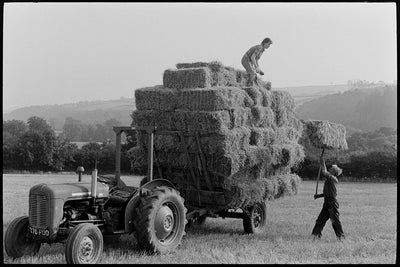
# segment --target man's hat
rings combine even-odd
[[[336,164],[333,164],[330,169],[331,174],[333,171],[334,173],[334,175],[337,176],[341,175],[342,171],[341,167],[340,169]]]

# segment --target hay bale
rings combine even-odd
[[[222,63],[218,61],[213,61],[211,62],[203,62],[185,63],[177,63],[176,66],[177,69],[196,68],[202,67],[206,67],[211,69],[215,71],[217,71],[224,67]]]
[[[286,174],[278,175],[270,177],[263,179],[266,189],[266,194],[265,199],[275,199],[288,196],[292,196],[297,194],[301,183],[301,178],[297,175],[293,173],[288,173]]]
[[[249,96],[241,89],[237,87],[223,87],[215,87],[198,89],[200,88],[184,90],[180,92],[178,102],[179,109],[186,110],[199,110],[206,111],[227,110],[231,110],[232,108],[247,107],[252,106],[253,102]]]
[[[305,121],[305,134],[309,139],[312,145],[318,148],[323,148],[332,149],[334,148],[347,150],[348,148],[346,140],[346,130],[344,126],[340,124],[334,123],[327,121],[315,120]]]
[[[243,127],[238,127],[228,131],[222,135],[223,134],[204,135],[206,136],[199,135],[199,140],[202,152],[207,155],[217,153],[225,153],[229,151],[235,151],[243,149],[249,145],[250,135],[250,129]],[[183,153],[187,150],[191,153],[196,153],[199,151],[196,138],[194,134],[186,137],[187,146],[184,147],[182,142],[178,134],[174,135],[154,135],[154,151],[178,152]],[[148,135],[143,132],[138,132],[138,145],[142,147],[148,147]]]
[[[183,69],[198,68],[208,68],[211,74],[211,86],[240,86],[241,84],[237,82],[237,72],[234,68],[225,66],[221,63],[217,61],[214,61],[209,63],[205,62],[185,63],[179,63],[175,65],[179,70]]]
[[[284,109],[293,111],[295,107],[294,100],[292,96],[286,91],[271,91],[272,95],[272,109],[276,111],[279,110]]]
[[[276,132],[273,128],[269,127],[250,127],[251,132],[250,139],[250,145],[258,146],[259,147],[272,145],[277,137]]]
[[[159,86],[140,88],[135,90],[135,98],[136,108],[139,110],[155,110],[168,111],[172,111],[178,108],[180,103],[179,100],[179,93],[178,89],[166,88],[161,85],[157,85]]]
[[[133,125],[138,126],[155,126],[160,130],[183,131],[194,132],[198,132],[201,134],[206,134],[210,133],[221,134],[232,128],[230,112],[228,111],[215,111],[211,112],[203,111],[183,111],[167,112],[152,110],[135,110],[132,114]]]
[[[232,208],[243,207],[259,202],[292,196],[297,194],[301,184],[301,178],[297,175],[293,173],[286,173],[265,178],[257,179],[239,179],[231,180],[231,182],[227,183],[224,192],[227,202],[227,206]],[[251,174],[252,170],[245,170],[237,177],[254,177]]]
[[[275,144],[270,147],[271,151],[272,159],[272,161],[274,168],[283,167],[281,166],[294,167],[298,165],[304,158],[305,157],[304,148],[296,142],[286,142],[288,143],[279,144]]]
[[[136,89],[135,93],[136,106],[138,110],[152,110],[173,111],[178,109],[182,110],[197,111],[195,110],[206,111],[229,110],[233,108],[244,107],[249,107],[255,104],[252,100],[241,88],[235,87],[230,87],[226,86],[222,87],[194,88],[182,90],[167,88],[159,86]]]
[[[210,87],[212,84],[212,79],[210,69],[206,67],[202,67],[198,68],[194,68],[182,69],[175,70],[169,69],[164,71],[163,79],[163,83],[164,87],[171,88],[179,89],[190,88],[201,88]]]
[[[258,106],[253,106],[251,109],[251,114],[249,117],[248,124],[245,124],[252,127],[274,127],[276,126],[275,121],[275,115],[272,109],[268,107]]]

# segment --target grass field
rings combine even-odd
[[[200,264],[239,263],[262,264],[280,264],[289,263],[300,264],[317,263],[356,264],[372,264],[387,263],[392,264],[396,263],[397,223],[397,183],[340,183],[338,189],[341,219],[347,238],[342,242],[336,240],[331,224],[327,222],[321,240],[313,241],[310,235],[316,219],[322,207],[323,199],[314,200],[315,182],[306,181],[301,184],[299,195],[274,201],[268,204],[267,226],[263,233],[255,235],[244,235],[242,221],[237,219],[220,219],[208,218],[204,225],[187,229],[181,245],[177,250],[165,255],[145,255],[136,249],[134,238],[125,234],[118,239],[106,244],[100,263],[109,264]],[[77,182],[77,176],[67,175],[3,175],[3,243],[5,230],[13,218],[27,214],[29,188],[33,185],[42,182]],[[55,264],[65,264],[63,244],[43,244],[37,257],[26,256],[14,261],[6,255],[3,249],[4,263]],[[131,177],[130,184],[137,184],[139,180]],[[82,178],[89,180],[89,176]]]

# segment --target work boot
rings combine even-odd
[[[345,239],[345,235],[340,235],[342,236],[338,236],[337,238],[339,241],[343,241]]]
[[[313,234],[313,241],[318,240],[322,239],[321,238],[321,235],[319,235]]]

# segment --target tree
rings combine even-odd
[[[82,122],[71,117],[67,117],[65,120],[65,122],[63,128],[63,136],[69,140],[74,141],[81,141],[82,133],[84,126]]]
[[[18,120],[3,121],[3,169],[18,169],[22,166],[20,163],[24,160],[19,157],[19,153],[18,151],[19,147],[18,145],[20,137],[29,129],[25,122]]]
[[[34,116],[29,118],[28,119],[28,131],[21,136],[19,144],[19,156],[21,156],[23,160],[22,165],[28,169],[39,170],[50,170],[53,166],[53,158],[56,147],[56,136],[54,132],[44,119]]]

